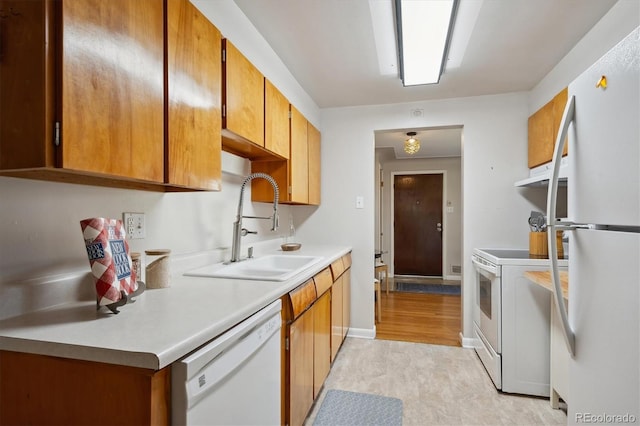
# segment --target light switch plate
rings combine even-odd
[[[127,239],[142,239],[146,237],[145,218],[144,213],[136,213],[125,212],[123,215],[123,221]]]
[[[364,201],[363,196],[357,196],[356,199],[356,208],[359,209],[363,209],[364,205]]]

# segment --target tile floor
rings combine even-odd
[[[327,389],[337,389],[369,393],[403,399],[403,425],[564,425],[568,422],[564,411],[551,409],[548,399],[502,394],[498,393],[473,350],[455,347],[393,341],[347,338],[336,359],[322,391],[304,425],[311,426]]]

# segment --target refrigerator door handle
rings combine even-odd
[[[563,297],[559,275],[558,261],[557,256],[556,231],[562,228],[562,225],[558,226],[556,217],[557,195],[560,165],[563,151],[566,141],[569,125],[574,120],[575,106],[575,97],[572,95],[569,99],[565,108],[560,126],[559,132],[556,140],[553,157],[551,174],[548,186],[547,211],[547,216],[548,230],[547,234],[548,240],[548,250],[550,261],[550,271],[554,292],[554,299],[557,312],[560,318],[565,342],[572,357],[575,353],[575,335],[569,324],[567,312],[563,301]]]

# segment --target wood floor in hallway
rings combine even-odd
[[[390,291],[388,296],[383,288],[381,300],[382,320],[376,323],[376,339],[402,341],[454,346],[460,346],[459,335],[461,328],[461,295],[446,295],[400,292]]]

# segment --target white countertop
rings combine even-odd
[[[148,289],[133,303],[120,307],[120,314],[114,315],[104,307],[97,311],[95,302],[76,302],[57,306],[0,321],[0,349],[130,366],[157,370],[165,367],[208,342],[313,276],[332,262],[350,251],[349,247],[304,245],[300,251],[286,253],[324,257],[321,261],[286,281],[277,282],[177,276],[173,277],[170,288]]]

